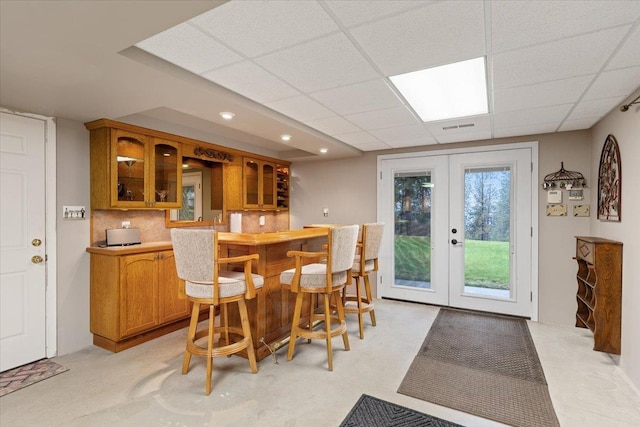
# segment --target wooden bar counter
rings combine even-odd
[[[287,257],[288,250],[320,251],[327,242],[328,228],[306,228],[306,229],[267,233],[219,233],[220,255],[224,257],[258,253],[259,259],[253,266],[253,273],[262,275],[265,279],[264,286],[254,299],[247,301],[252,336],[257,360],[261,360],[271,354],[269,349],[262,341],[272,346],[285,340],[290,334],[295,298],[291,292],[281,288],[279,277],[282,271],[295,267],[294,258]],[[229,305],[229,318],[231,324],[240,324],[236,306]],[[301,319],[301,324],[308,323],[309,303],[304,303],[305,310]]]

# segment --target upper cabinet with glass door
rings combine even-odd
[[[181,207],[182,200],[181,182],[182,178],[181,161],[181,143],[109,126],[100,125],[100,121],[87,123],[87,127],[91,132],[90,162],[91,166],[91,208],[96,209],[129,208],[140,209],[151,208],[156,209]]]
[[[267,210],[276,209],[277,204],[276,181],[276,164],[248,157],[244,157],[243,162],[243,204],[245,209],[262,209]]]

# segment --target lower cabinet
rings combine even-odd
[[[121,255],[91,253],[90,327],[94,337],[94,344],[115,352],[131,347],[187,325],[190,314],[191,305],[187,299],[180,296],[180,284],[177,274],[172,250],[160,251]]]

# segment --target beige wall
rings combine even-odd
[[[80,122],[58,119],[56,123],[57,167],[57,181],[56,185],[57,197],[57,321],[58,355],[70,353],[92,344],[92,337],[89,330],[89,255],[85,250],[90,240],[90,220],[64,220],[61,214],[63,205],[84,206],[88,209],[90,205],[89,158],[89,133]]]
[[[601,151],[607,135],[612,134],[618,142],[621,157],[622,189],[621,222],[605,222],[597,220],[595,214],[591,216],[591,235],[616,240],[623,242],[623,283],[622,326],[622,352],[619,363],[635,385],[640,389],[640,330],[640,310],[637,305],[640,301],[640,214],[640,167],[640,105],[634,105],[626,112],[622,112],[617,108],[597,124],[592,131],[591,169],[595,180],[597,180]],[[597,203],[597,194],[594,190],[592,198],[591,209],[595,212]],[[622,103],[628,103],[640,94],[640,90]],[[594,180],[594,189],[597,184]]]
[[[530,136],[522,138],[508,138],[472,143],[450,144],[380,152],[370,152],[359,158],[324,162],[295,163],[292,167],[293,189],[291,207],[291,228],[299,228],[308,223],[362,223],[376,220],[377,191],[376,187],[377,155],[404,152],[414,152],[518,142],[539,141],[539,171],[540,181],[546,174],[560,170],[560,162],[564,160],[565,168],[582,172],[587,179],[590,191],[592,187],[590,171],[590,134],[587,130]],[[588,234],[589,218],[559,217],[545,217],[546,193],[539,185],[539,321],[573,326],[575,319],[576,267],[572,257],[575,251],[574,236]],[[323,217],[322,212],[323,207],[329,208],[329,217]],[[587,190],[584,203],[589,201],[589,192]],[[573,204],[578,202],[567,203],[570,210]]]

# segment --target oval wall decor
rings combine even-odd
[[[619,149],[617,141],[613,135],[608,135],[605,141],[601,155],[599,168],[598,183],[598,219],[602,221],[621,221],[621,162]]]

